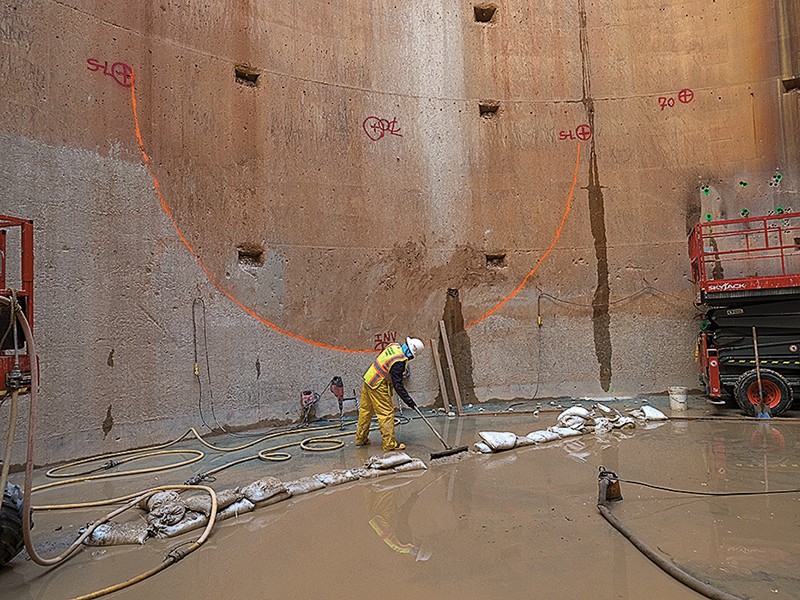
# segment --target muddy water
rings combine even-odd
[[[673,422],[623,435],[591,436],[493,455],[469,455],[432,465],[425,473],[391,476],[376,482],[358,482],[295,498],[222,523],[201,549],[164,572],[115,596],[121,598],[383,598],[569,598],[681,600],[700,597],[657,569],[602,519],[596,508],[596,473],[601,464],[623,478],[677,488],[706,491],[776,490],[800,487],[800,423]],[[694,575],[734,595],[752,598],[800,598],[800,494],[741,497],[700,497],[675,494],[622,483],[623,500],[611,510],[646,542]],[[144,547],[86,548],[62,567],[49,571],[19,557],[0,574],[2,598],[65,598],[127,579],[157,564],[179,541],[196,537],[196,532],[178,540],[149,540]],[[227,471],[213,486],[219,490],[269,474],[284,478],[361,464],[370,454],[370,448],[354,448],[350,438],[345,448],[335,452],[299,455],[285,464],[253,463]],[[553,415],[435,420],[454,444],[474,442],[477,430],[512,430],[520,434],[552,424]],[[97,513],[83,512],[37,514],[36,539],[54,548]],[[437,447],[420,422],[401,427],[398,437],[408,443],[412,455],[426,456]],[[84,490],[64,489],[47,497],[63,501],[87,494]],[[130,490],[130,481],[102,484],[105,495]],[[147,482],[182,481],[190,471],[181,472]],[[144,477],[136,485],[148,486]]]

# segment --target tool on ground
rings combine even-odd
[[[438,432],[422,413],[418,407],[414,405],[414,409],[418,415],[422,418],[425,423],[442,443],[445,449],[444,451],[435,452],[431,452],[431,460],[456,454],[467,450],[468,446],[453,447],[449,446]]]
[[[311,420],[315,418],[315,405],[319,398],[318,394],[312,390],[306,390],[301,393],[301,408],[303,412],[302,425],[303,427],[307,427]]]
[[[752,331],[754,347],[754,354],[757,378],[758,383],[759,401],[756,418],[760,419],[767,419],[771,418],[769,409],[764,402],[764,394],[762,382],[757,337],[756,327],[752,326]]]

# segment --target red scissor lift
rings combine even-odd
[[[32,221],[0,214],[0,403],[4,402],[14,390],[23,395],[29,391],[31,383],[31,359],[17,311],[23,314],[32,330],[33,324],[33,226]],[[0,568],[23,549],[22,517],[23,495],[18,485],[0,483],[3,488],[0,509]],[[15,267],[14,277],[9,277],[8,265]],[[14,245],[14,253],[10,253],[9,245]]]
[[[800,213],[792,212],[767,216],[704,222],[696,224],[689,238],[689,251],[698,304],[706,310],[697,344],[701,370],[700,379],[709,397],[716,400],[730,394],[748,414],[755,415],[760,405],[759,380],[764,402],[775,417],[791,407],[794,391],[800,387]]]
[[[13,298],[8,285],[8,269],[9,258],[7,241],[9,230],[19,228],[19,287],[14,293],[20,309],[26,317],[32,330],[33,326],[33,221],[4,215],[0,215],[0,296],[9,301]],[[1,302],[0,307],[0,400],[6,397],[11,389],[16,388],[25,393],[30,382],[31,361],[25,348],[23,333],[15,318],[16,334],[11,327],[11,308],[9,302]]]

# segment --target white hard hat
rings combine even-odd
[[[406,340],[406,344],[408,348],[412,355],[412,356],[416,356],[416,353],[424,348],[424,344],[420,339],[407,337]]]

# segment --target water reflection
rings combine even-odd
[[[411,481],[396,481],[377,482],[364,487],[364,498],[368,513],[370,515],[369,524],[372,529],[386,545],[390,549],[397,554],[412,557],[417,561],[427,561],[431,556],[431,552],[423,546],[422,541],[413,534],[409,525],[409,516],[423,489],[409,494],[401,494],[399,489],[408,485]]]

